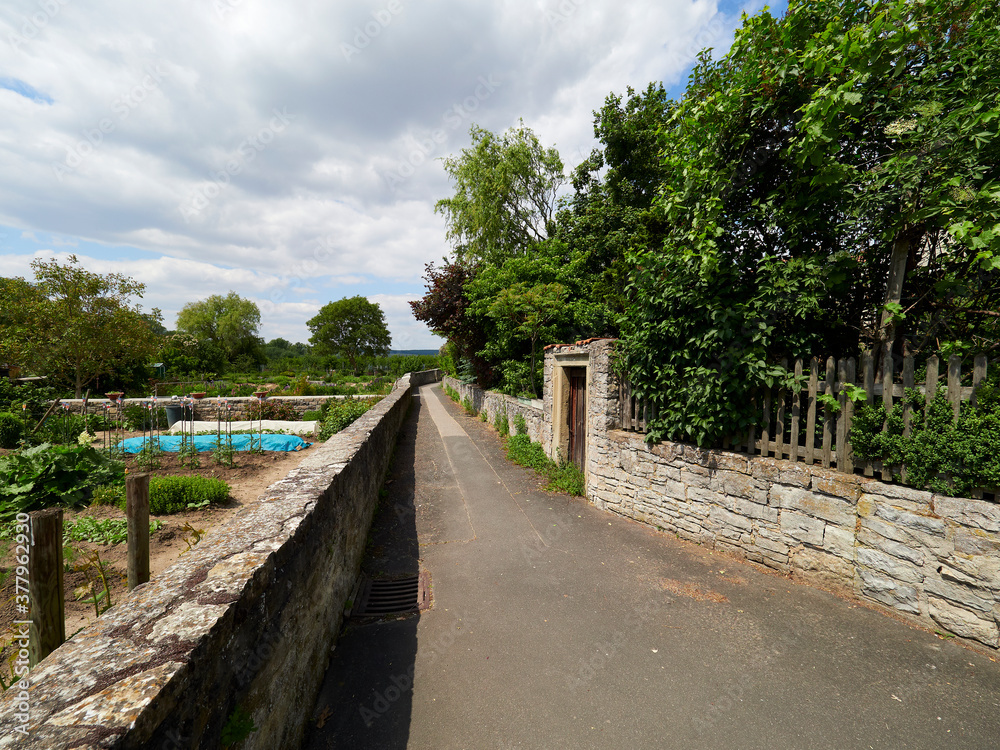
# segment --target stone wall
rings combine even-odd
[[[530,439],[536,442],[540,442],[543,431],[544,414],[541,400],[524,401],[515,397],[493,391],[485,391],[474,384],[466,384],[450,376],[445,376],[443,382],[458,392],[462,399],[468,399],[478,413],[486,412],[489,422],[493,424],[497,414],[507,414],[510,434],[514,434],[514,417],[518,413],[524,417]]]
[[[986,501],[948,497],[799,463],[665,442],[650,446],[640,434],[617,431],[618,389],[609,364],[614,342],[605,340],[581,345],[554,347],[546,353],[546,396],[548,400],[556,354],[588,353],[587,496],[594,505],[696,542],[829,587],[846,589],[869,601],[938,628],[994,648],[1000,647],[1000,505]],[[551,443],[551,405],[546,401],[547,429]]]
[[[256,727],[240,748],[298,748],[342,621],[342,610],[356,579],[380,487],[411,398],[411,387],[438,379],[433,371],[401,377],[391,394],[346,429],[310,451],[298,468],[267,490],[264,501],[241,510],[169,569],[124,597],[116,606],[51,654],[30,673],[28,738],[17,733],[21,685],[0,697],[0,748],[219,748],[222,729],[237,709],[248,711]]]
[[[348,396],[332,395],[334,396],[278,396],[268,397],[268,401],[290,404],[296,415],[300,418],[307,412],[319,410],[328,401],[352,398]],[[213,397],[195,401],[195,420],[214,421],[217,417],[220,399]],[[258,402],[256,397],[233,397],[225,399],[233,408],[231,415],[232,419],[239,420],[246,419],[246,409],[252,403]],[[107,399],[89,399],[88,404],[88,414],[101,413],[105,405],[111,405],[111,401]],[[59,402],[65,404],[72,413],[81,414],[83,409],[83,399],[64,399]],[[141,405],[149,402],[149,398],[130,398],[121,400],[124,406],[136,404]],[[168,397],[159,397],[157,401],[158,406],[168,406],[181,401],[173,401]],[[363,394],[356,398],[364,398]]]

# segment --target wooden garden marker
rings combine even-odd
[[[150,580],[149,566],[149,475],[143,473],[127,476],[126,483],[127,546],[127,573],[129,591]]]
[[[63,537],[63,510],[58,507],[30,513],[29,520],[31,541],[29,567],[29,590],[30,612],[29,639],[29,664],[32,668],[65,641],[62,541]]]

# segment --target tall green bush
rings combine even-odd
[[[9,413],[0,413],[0,448],[7,449],[11,449],[16,447],[23,434],[23,425],[16,415]]]
[[[968,496],[974,489],[1000,490],[1000,390],[995,385],[980,388],[976,406],[965,402],[956,422],[945,389],[939,390],[925,413],[925,398],[918,392],[909,388],[904,400],[894,405],[887,421],[883,404],[862,406],[857,411],[852,422],[851,441],[854,455],[860,459],[881,461],[896,481],[902,481],[901,467],[906,465],[906,484],[945,495]],[[905,401],[911,405],[910,434],[904,437],[903,409]]]
[[[320,441],[325,441],[351,424],[375,405],[376,400],[360,400],[348,398],[337,403],[330,401],[325,404],[326,410],[319,436]]]

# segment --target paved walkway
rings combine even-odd
[[[461,412],[435,387],[424,387],[401,433],[389,489],[376,518],[364,567],[371,575],[429,572],[433,582],[434,606],[419,616],[364,624],[349,622],[336,648],[304,747],[366,749],[732,748],[781,750],[831,748],[1000,748],[1000,664],[985,656],[821,591],[792,583],[588,506],[584,501],[541,491],[532,472],[507,464],[493,429]]]

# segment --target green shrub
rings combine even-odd
[[[290,392],[290,395],[301,396],[309,396],[316,395],[318,389],[310,383],[308,381],[307,375],[303,374],[298,380]]]
[[[510,437],[506,445],[507,457],[513,462],[525,467],[534,469],[539,472],[546,475],[552,462],[544,452],[540,444],[531,442],[527,434],[519,433]]]
[[[152,428],[167,429],[167,422],[166,411],[164,407],[157,407],[151,411],[141,404],[129,404],[124,407],[123,414],[125,429],[131,431],[148,430]]]
[[[514,425],[516,435],[528,435],[528,430],[524,416],[519,413],[514,415],[513,423]]]
[[[522,466],[532,469],[549,480],[545,489],[564,492],[576,496],[583,496],[585,492],[585,483],[583,473],[573,464],[569,462],[556,463],[546,455],[540,444],[531,442],[527,434],[517,434],[507,439],[506,448],[508,459]]]
[[[94,487],[91,499],[91,505],[102,506],[108,506],[117,505],[121,502],[124,502],[124,487],[120,485],[110,484]]]
[[[889,415],[885,432],[886,414],[883,404],[861,406],[854,415],[850,439],[854,455],[860,459],[883,461],[885,475],[891,473],[894,481],[901,481],[900,466],[906,466],[908,485],[946,495],[967,496],[975,489],[1000,490],[1000,388],[985,383],[978,392],[976,407],[964,402],[957,423],[945,389],[939,389],[925,416],[925,397],[914,389],[908,389],[902,401],[895,404]],[[904,401],[911,404],[910,434],[904,437],[903,410]]]
[[[476,416],[477,412],[471,400],[467,397],[462,400],[461,404],[466,413],[472,416]]]
[[[216,478],[193,476],[151,476],[149,487],[149,512],[154,515],[164,515],[198,509],[224,502],[229,495],[230,487],[225,481]],[[123,509],[126,505],[126,496],[124,483],[108,484],[95,491],[93,503],[104,505],[114,504]]]
[[[57,409],[34,434],[33,438],[34,442],[68,445],[76,444],[80,435],[87,427],[83,416],[74,414],[62,409]]]
[[[585,496],[585,478],[583,473],[573,462],[561,462],[550,472],[550,480],[548,488],[558,490],[574,496]]]
[[[151,514],[159,515],[180,512],[204,507],[210,504],[220,504],[228,498],[230,489],[226,482],[216,478],[193,476],[169,476],[167,477],[151,477],[149,490]]]
[[[304,413],[302,417],[302,421],[318,421],[323,419],[323,414],[322,410],[309,410]]]
[[[247,419],[252,420],[267,420],[298,421],[298,416],[292,404],[286,401],[282,401],[265,399],[262,403],[255,400],[250,402],[247,408]]]
[[[11,413],[0,413],[0,448],[7,449],[15,448],[22,436],[24,429],[20,419],[15,415]]]
[[[371,408],[379,400],[359,400],[348,398],[338,403],[330,401],[326,404],[326,412],[319,435],[320,441],[325,441],[351,424]]]

